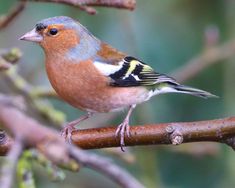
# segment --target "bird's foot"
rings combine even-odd
[[[66,124],[62,130],[61,132],[61,136],[65,139],[65,141],[69,142],[71,145],[72,141],[72,133],[75,129],[76,131],[75,125],[71,123]]]
[[[125,136],[126,134],[128,138],[129,137],[131,136],[130,133],[129,118],[126,118],[118,127],[115,133],[116,138],[117,137],[120,136],[120,146],[122,151],[125,152],[124,148],[125,146]]]
[[[67,141],[71,144],[72,142],[72,132],[77,129],[74,127],[83,121],[91,117],[94,113],[90,112],[86,113],[88,114],[82,116],[78,119],[68,123],[69,124],[66,124],[61,132],[61,136]]]

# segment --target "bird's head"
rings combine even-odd
[[[96,47],[98,42],[96,38],[84,27],[78,22],[69,17],[61,16],[57,16],[59,17],[54,17],[46,19],[40,21],[36,24],[34,29],[28,32],[19,39],[22,40],[35,42],[42,46],[47,54],[64,53],[69,52],[73,53],[75,50],[78,54],[80,49],[85,50],[94,47]],[[73,54],[70,55],[73,56]]]

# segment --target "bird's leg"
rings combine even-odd
[[[61,133],[62,137],[64,137],[67,141],[68,139],[70,143],[71,141],[71,134],[74,129],[75,131],[75,126],[82,122],[83,121],[91,117],[94,113],[92,112],[88,112],[88,113],[73,121],[66,124],[63,129]]]
[[[118,127],[115,133],[115,135],[117,138],[120,134],[120,142],[121,150],[124,151],[125,141],[124,142],[125,133],[129,138],[130,136],[130,132],[129,119],[131,115],[131,114],[134,109],[136,105],[131,105],[127,114],[124,120]]]

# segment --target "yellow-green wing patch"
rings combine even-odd
[[[114,86],[124,87],[137,86],[151,86],[160,83],[165,82],[169,82],[173,84],[178,84],[175,80],[165,75],[155,72],[152,67],[133,57],[128,56],[123,59],[123,63],[121,69],[120,69],[114,73],[109,75],[109,76],[112,80],[111,85]]]

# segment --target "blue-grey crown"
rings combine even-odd
[[[49,25],[56,24],[62,24],[69,28],[72,28],[78,26],[78,23],[76,21],[69,17],[65,16],[56,16],[58,17],[53,17],[49,18],[39,21],[36,25],[36,29],[39,30],[45,28]]]

